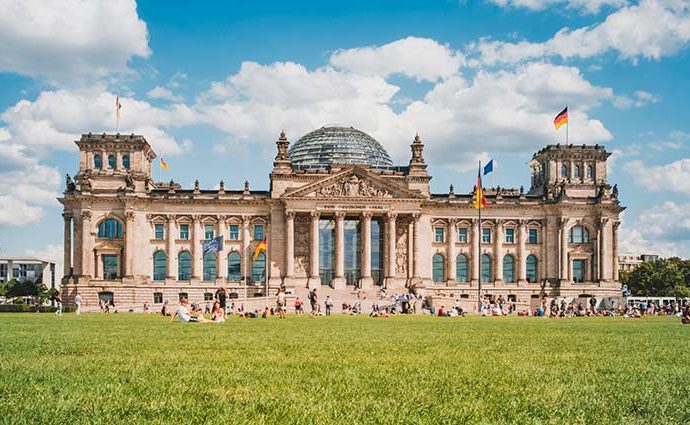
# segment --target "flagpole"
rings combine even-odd
[[[568,119],[566,123],[566,145],[569,144],[569,123],[570,121],[568,116]],[[568,107],[568,105],[566,105],[566,110]]]
[[[478,275],[478,290],[477,311],[481,316],[481,282],[482,278],[481,261],[481,255],[482,233],[481,210],[482,208],[481,199],[477,198],[478,194],[478,191],[481,191],[481,187],[478,187],[475,190],[475,202],[477,202],[478,210],[478,222],[479,226],[478,245],[477,265]],[[481,160],[479,160],[479,166],[478,175],[481,175]],[[479,186],[482,186],[479,181]]]

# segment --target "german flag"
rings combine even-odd
[[[474,208],[477,209],[485,208],[487,205],[487,200],[483,193],[481,177],[481,166],[479,167],[477,180],[476,187],[474,204]]]
[[[267,247],[267,241],[265,237],[257,246],[254,253],[253,258],[255,260],[258,258],[261,251],[265,251]]]
[[[166,163],[162,157],[160,159],[160,164],[162,169],[168,170],[169,168],[168,164]]]
[[[554,125],[556,130],[557,130],[563,125],[568,123],[568,107],[565,107],[556,117],[554,120]]]

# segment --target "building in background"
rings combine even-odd
[[[13,279],[20,281],[31,281],[43,284],[49,288],[55,288],[55,263],[50,261],[42,260],[34,258],[20,257],[0,257],[0,282],[6,282]]]
[[[652,255],[646,254],[638,255],[626,254],[622,254],[618,256],[619,272],[626,271],[630,271],[635,269],[636,267],[645,262],[651,262],[655,261],[659,259],[659,255]]]
[[[248,182],[241,189],[229,190],[222,180],[217,189],[185,188],[175,182],[153,182],[151,170],[156,154],[142,135],[84,134],[79,141],[79,170],[73,180],[67,175],[65,195],[58,200],[64,205],[64,287],[68,304],[78,290],[91,306],[101,299],[126,305],[155,304],[185,296],[196,302],[207,301],[220,286],[226,286],[233,298],[273,295],[279,286],[303,298],[308,288],[318,287],[336,303],[353,296],[355,286],[373,293],[382,286],[390,293],[409,291],[476,304],[479,293],[500,295],[524,305],[545,296],[618,296],[618,229],[621,207],[616,186],[608,184],[606,160],[611,155],[601,146],[549,145],[531,157],[531,188],[486,188],[489,205],[482,211],[481,227],[473,203],[473,190],[457,194],[452,186],[447,193],[431,193],[422,139],[414,137],[409,164],[395,165],[380,143],[365,133],[350,127],[323,127],[306,134],[291,146],[284,133],[279,137],[268,191],[250,190]],[[203,251],[202,242],[220,237],[223,243],[218,250]],[[265,240],[267,250],[256,249]],[[464,183],[472,189],[474,181]]]

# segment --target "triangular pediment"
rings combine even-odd
[[[405,187],[381,177],[363,168],[355,166],[347,169],[318,181],[308,184],[282,196],[289,199],[300,198],[356,198],[399,199],[424,199],[425,197],[419,193],[410,190]]]

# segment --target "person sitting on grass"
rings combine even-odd
[[[217,323],[221,323],[225,321],[225,313],[219,301],[215,301],[211,310],[211,319],[212,321]]]
[[[188,298],[182,298],[178,307],[175,313],[171,318],[171,323],[177,316],[181,322],[188,323],[193,323],[198,322],[202,323],[209,322],[200,315],[193,316],[190,312],[190,304]]]
[[[685,309],[681,318],[681,323],[684,324],[690,324],[690,305],[687,305]]]

